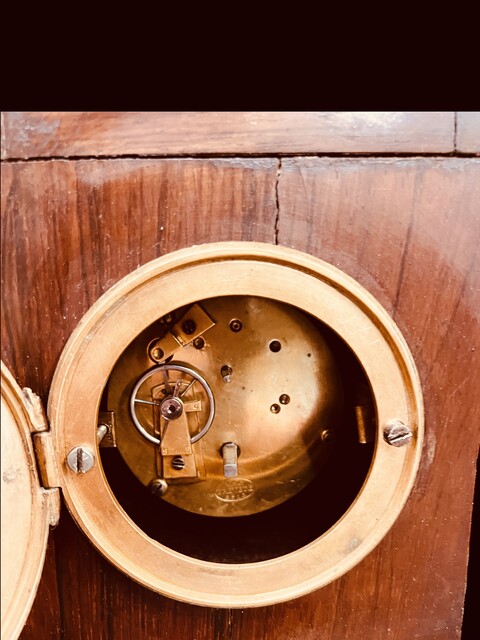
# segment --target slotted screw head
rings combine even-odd
[[[185,463],[184,459],[180,456],[176,456],[172,459],[171,463],[172,467],[176,470],[181,470],[185,467]]]
[[[335,438],[335,432],[331,429],[326,429],[322,431],[321,435],[321,439],[324,441],[333,441]]]
[[[151,493],[159,497],[163,496],[168,490],[168,484],[164,479],[158,478],[152,481],[149,486]]]
[[[205,342],[203,338],[199,337],[193,341],[193,346],[197,349],[201,349],[205,346]]]
[[[77,474],[80,473],[84,474],[91,470],[94,464],[94,455],[90,448],[78,446],[71,450],[67,457],[67,464],[70,469]]]
[[[185,334],[190,335],[194,333],[196,329],[196,324],[194,320],[192,319],[188,319],[183,322],[182,328]]]
[[[385,425],[383,435],[386,442],[391,445],[397,447],[402,447],[409,443],[412,439],[413,435],[411,429],[409,427],[399,420],[393,420]]]

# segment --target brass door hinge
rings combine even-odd
[[[56,526],[59,520],[61,505],[59,478],[52,435],[40,398],[28,388],[23,388],[23,394],[26,408],[28,413],[38,471],[48,513],[50,526]]]

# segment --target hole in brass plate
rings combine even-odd
[[[238,319],[233,319],[230,323],[230,325],[229,325],[232,332],[240,332],[243,326],[242,322]]]

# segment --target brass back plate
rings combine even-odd
[[[203,346],[197,349],[191,342],[175,354],[176,360],[200,372],[212,389],[215,399],[215,419],[209,431],[196,447],[205,465],[203,476],[197,482],[172,484],[163,499],[187,510],[206,515],[219,516],[247,515],[268,509],[293,496],[310,481],[328,456],[333,441],[321,439],[326,428],[332,433],[339,425],[338,417],[342,392],[335,362],[319,330],[306,315],[293,307],[263,298],[246,296],[232,296],[206,300],[199,303],[216,324],[203,335]],[[148,356],[147,346],[162,328],[155,322],[131,344],[116,365],[108,384],[108,407],[117,415],[117,444],[124,459],[138,478],[146,485],[156,478],[155,445],[143,438],[133,426],[128,409],[128,398],[135,381],[154,364]],[[237,478],[225,478],[221,450],[223,443],[234,442],[240,447]],[[192,387],[186,399],[202,401],[202,411],[187,413],[193,435],[205,416],[207,400],[196,385]],[[153,407],[144,404],[140,409],[154,434]],[[180,428],[173,420],[167,429],[172,432]],[[222,374],[223,367],[229,367],[231,373],[226,379]],[[240,330],[232,331],[231,322],[237,322]]]

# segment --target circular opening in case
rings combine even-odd
[[[119,358],[102,395],[101,412],[114,412],[117,447],[100,446],[101,460],[112,491],[127,514],[151,538],[180,553],[203,560],[224,563],[246,563],[272,559],[299,549],[322,535],[340,519],[354,501],[364,483],[372,460],[376,427],[374,401],[365,373],[352,351],[337,334],[315,318],[289,305],[255,297],[234,296],[204,300],[169,312],[169,322],[157,320],[131,342]],[[137,415],[144,421],[147,434],[161,441],[162,415],[165,432],[183,428],[170,419],[183,399],[185,407],[204,400],[203,388],[197,384],[197,393],[188,374],[176,375],[175,365],[198,372],[211,388],[215,399],[215,418],[191,456],[185,455],[185,442],[180,440],[175,449],[162,456],[162,445],[146,439],[135,427],[127,405],[143,377],[151,380],[149,390],[144,390]],[[157,362],[151,349],[164,351],[189,314],[202,310],[214,324],[207,331],[181,346],[163,363]],[[237,447],[236,474],[229,478],[230,467],[222,459],[222,446],[233,441]],[[186,413],[191,439],[206,419],[201,411]],[[173,396],[175,385],[187,390],[181,401]],[[242,330],[232,333],[232,315]],[[196,462],[194,471],[188,469],[189,456]],[[163,382],[171,372],[177,381]],[[147,404],[160,395],[160,405]],[[268,339],[272,334],[282,339]],[[223,361],[231,363],[217,367]]]
[[[60,461],[62,493],[74,518],[96,547],[116,566],[138,582],[162,594],[190,603],[218,607],[262,606],[295,598],[331,582],[352,568],[374,548],[396,520],[411,490],[419,463],[423,433],[423,408],[418,376],[410,352],[395,324],[378,302],[357,283],[333,266],[289,248],[253,243],[220,243],[194,247],[161,257],[130,274],[98,300],[81,321],[63,351],[49,394],[49,419]],[[98,447],[99,422],[115,416],[117,449],[104,446],[113,434],[107,434]],[[87,448],[91,466],[83,472],[68,464],[68,454]],[[385,433],[394,425],[397,436],[388,440]],[[126,426],[134,436],[126,447]],[[130,347],[139,355],[130,359]]]

